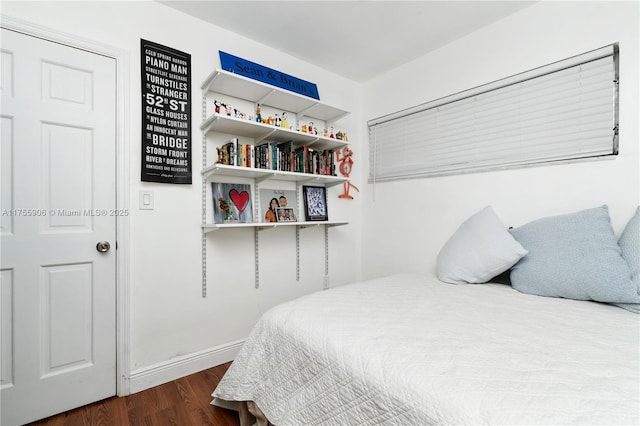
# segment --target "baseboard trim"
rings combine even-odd
[[[243,339],[194,353],[167,361],[132,371],[129,378],[129,387],[130,393],[136,393],[209,368],[228,362],[233,360],[244,343]]]

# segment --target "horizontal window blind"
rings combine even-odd
[[[508,167],[617,154],[618,44],[612,45],[444,98],[369,121],[370,159],[369,181],[373,182],[465,172],[491,168]]]

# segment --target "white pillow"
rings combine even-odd
[[[487,206],[482,210],[463,222],[441,250],[437,260],[437,277],[442,281],[455,284],[474,283],[484,283],[510,268],[527,254],[526,250],[514,239],[498,218],[491,206]]]

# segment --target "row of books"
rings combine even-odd
[[[336,176],[334,152],[329,150],[316,150],[306,146],[295,147],[293,142],[266,142],[256,146],[249,144],[240,144],[238,138],[234,138],[218,149],[218,164],[274,170],[323,175]]]

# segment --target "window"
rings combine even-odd
[[[369,182],[374,182],[467,172],[472,171],[617,155],[618,113],[618,45],[615,44],[463,92],[369,121],[370,159]]]

